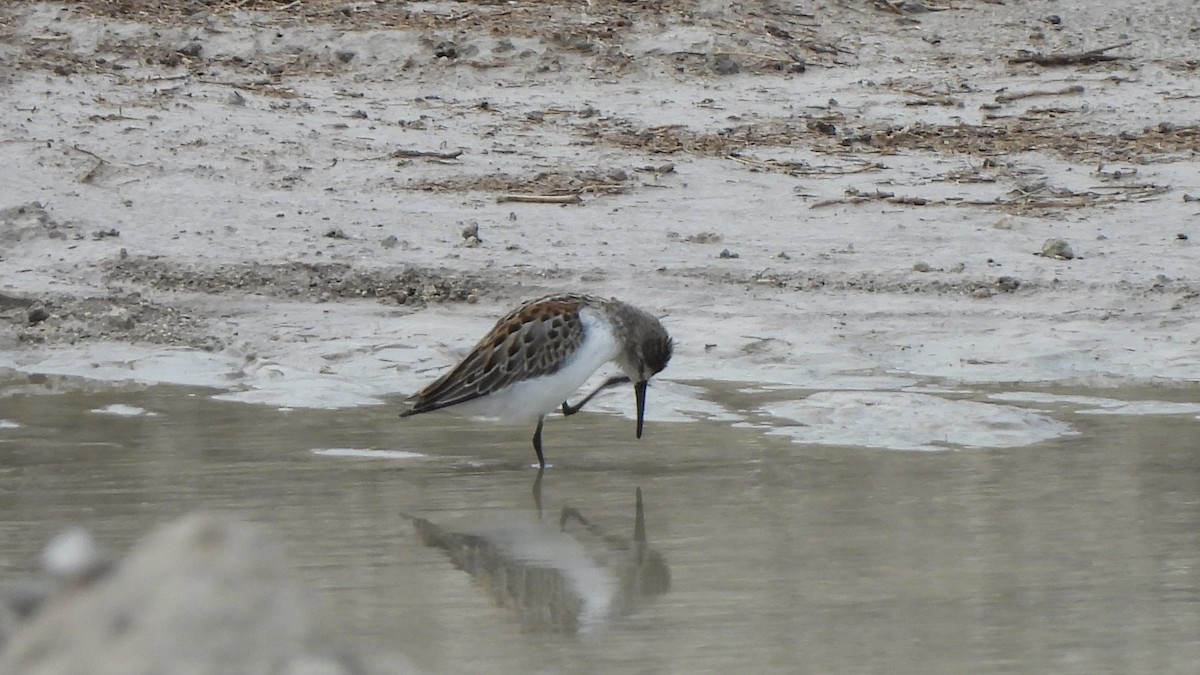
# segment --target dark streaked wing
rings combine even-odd
[[[401,415],[406,416],[439,409],[476,399],[515,383],[557,371],[565,359],[581,344],[584,336],[580,310],[591,298],[578,295],[552,295],[530,302],[502,318],[457,366],[410,399],[411,407]]]

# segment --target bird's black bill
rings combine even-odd
[[[645,399],[648,380],[643,380],[634,384],[635,389],[637,413],[636,436],[639,440],[642,436],[643,432],[644,421]]]
[[[603,383],[576,405],[572,406],[564,400],[562,407],[562,412],[564,416],[570,416],[580,411],[591,399],[604,390],[622,384],[628,383],[632,380],[625,376],[614,376]]]

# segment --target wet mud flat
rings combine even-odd
[[[930,3],[746,4],[730,7],[690,3],[453,3],[186,3],[138,2],[14,3],[4,9],[7,106],[3,112],[6,204],[0,204],[1,338],[7,346],[40,350],[101,341],[285,359],[298,312],[322,335],[358,312],[394,320],[378,328],[420,343],[431,308],[481,302],[476,317],[547,291],[573,289],[655,299],[661,312],[673,312],[694,376],[712,377],[718,363],[779,368],[753,338],[784,339],[791,380],[802,378],[806,346],[787,339],[797,326],[838,353],[838,370],[876,368],[943,377],[901,342],[895,363],[870,352],[875,330],[918,335],[927,344],[962,343],[964,335],[1001,332],[1009,345],[1033,342],[1076,355],[1113,345],[1139,353],[1192,343],[1198,296],[1193,245],[1197,212],[1196,66],[1186,3],[1163,2],[1128,23],[1082,3],[997,4],[981,0],[948,7]],[[1196,361],[1172,356],[1160,373],[1130,364],[1073,364],[1077,381],[1108,376],[1169,380],[1196,379]],[[697,328],[740,316],[754,321],[754,331],[713,341]],[[1096,339],[1075,345],[1054,331],[1072,323]],[[998,370],[1021,369],[1014,349],[1002,362]],[[449,350],[461,349],[460,338],[438,336]],[[417,383],[399,371],[396,391]]]

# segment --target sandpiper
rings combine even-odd
[[[408,400],[411,406],[401,417],[452,407],[457,412],[515,423],[538,422],[532,441],[541,469],[545,467],[541,437],[545,415],[561,407],[564,416],[576,413],[600,391],[621,384],[633,382],[637,408],[636,437],[642,438],[646,390],[649,378],[663,370],[672,356],[673,342],[657,318],[623,301],[576,294],[555,294],[529,302],[500,319],[464,359],[444,375]],[[607,362],[615,362],[624,375],[611,377],[573,407],[565,401],[594,373]]]

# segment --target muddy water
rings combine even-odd
[[[199,390],[157,388],[0,397],[0,417],[21,426],[0,429],[0,582],[21,576],[47,538],[73,523],[85,524],[114,549],[122,551],[156,524],[194,509],[233,511],[270,525],[284,540],[297,571],[318,588],[340,632],[366,646],[404,652],[430,672],[527,673],[791,672],[812,673],[1195,673],[1200,657],[1200,425],[1195,416],[1062,415],[1081,435],[1019,449],[942,452],[904,452],[802,445],[723,423],[651,424],[639,443],[627,419],[585,414],[547,424],[548,470],[541,483],[541,518],[535,503],[528,428],[508,429],[433,417],[398,420],[392,407],[328,412],[290,411],[215,401]],[[125,416],[91,412],[115,403],[157,414]],[[359,457],[337,449],[389,450],[381,456]],[[635,528],[640,487],[644,532]]]

